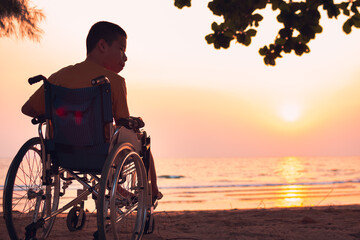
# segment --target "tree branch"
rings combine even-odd
[[[273,11],[281,10],[275,19],[284,25],[279,31],[275,39],[274,43],[265,46],[259,50],[260,55],[263,56],[265,65],[275,65],[277,58],[281,58],[283,53],[290,53],[294,50],[295,54],[300,56],[305,53],[311,52],[308,43],[312,40],[314,40],[316,35],[322,32],[322,27],[319,23],[322,14],[319,10],[320,6],[324,9],[329,18],[337,18],[341,13],[349,17],[343,25],[343,31],[347,34],[351,33],[352,27],[360,28],[360,13],[359,15],[360,0],[350,0],[338,4],[334,4],[333,0],[312,0],[298,1],[294,2],[290,0],[286,2],[282,0],[211,0],[208,5],[213,14],[224,18],[223,22],[219,24],[215,22],[211,24],[213,33],[208,34],[205,38],[208,44],[213,44],[216,49],[224,48],[225,49],[229,48],[231,40],[233,40],[246,46],[250,46],[252,37],[255,37],[257,30],[255,30],[264,17],[257,12],[264,9],[267,5],[271,5]],[[191,0],[175,0],[175,5],[179,8],[186,6],[191,6]]]
[[[45,17],[42,11],[34,7],[30,7],[28,0],[1,0],[0,5],[0,37],[7,37],[14,36],[17,38],[28,38],[38,42],[43,32],[38,25]]]

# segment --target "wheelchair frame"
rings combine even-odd
[[[4,216],[8,232],[11,239],[19,239],[24,236],[18,236],[15,226],[13,213],[13,197],[16,178],[19,167],[28,151],[32,150],[41,157],[41,188],[37,190],[30,188],[26,190],[27,200],[37,199],[32,213],[29,209],[32,221],[25,227],[25,239],[35,239],[39,229],[43,230],[39,240],[48,237],[57,215],[73,207],[72,215],[68,215],[67,221],[69,230],[73,231],[81,229],[83,225],[84,213],[84,202],[91,194],[96,203],[98,232],[96,239],[119,239],[119,234],[115,226],[136,210],[135,225],[129,239],[141,239],[143,233],[152,233],[154,225],[153,212],[157,204],[152,202],[151,181],[148,177],[149,169],[150,140],[145,131],[141,131],[143,135],[142,142],[141,156],[136,152],[130,143],[116,144],[106,158],[100,177],[98,173],[75,171],[56,166],[51,159],[50,153],[46,150],[45,137],[43,130],[44,126],[49,126],[49,120],[34,118],[31,123],[38,124],[38,138],[33,138],[26,142],[15,157],[8,171],[4,186]],[[58,210],[59,200],[65,193],[72,180],[76,180],[84,187],[78,192],[79,195]],[[119,193],[120,186],[125,183],[131,173],[130,181],[142,181],[133,189],[125,189],[128,193]],[[111,137],[111,142],[118,136],[120,127],[117,127]],[[61,180],[63,185],[61,193],[60,186]],[[41,146],[39,148],[33,147],[37,145]],[[77,223],[80,218],[80,225]],[[74,222],[70,221],[75,218]]]

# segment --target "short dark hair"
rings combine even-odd
[[[87,54],[88,54],[93,50],[100,39],[104,39],[110,46],[114,40],[116,40],[119,35],[124,37],[127,38],[127,35],[125,31],[119,26],[113,23],[104,21],[101,21],[94,24],[89,31],[86,41]]]

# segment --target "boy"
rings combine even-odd
[[[117,74],[124,68],[127,57],[125,53],[126,49],[127,37],[126,32],[119,26],[109,22],[102,21],[93,25],[90,30],[86,39],[87,57],[85,61],[71,66],[66,67],[51,75],[48,79],[49,83],[68,88],[78,88],[91,87],[91,80],[99,76],[106,76],[110,81],[111,86],[112,108],[115,121],[124,118],[129,118],[129,112],[127,102],[127,96],[125,80]],[[26,115],[33,117],[41,115],[45,113],[44,93],[44,87],[42,85],[29,99],[22,107],[22,112]],[[155,199],[162,199],[162,194],[158,190],[156,178],[156,174],[152,155],[150,153],[150,175],[152,182],[152,192]],[[136,145],[140,145],[135,132],[127,131],[126,136]],[[137,150],[140,148],[134,146]]]

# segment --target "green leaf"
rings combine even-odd
[[[226,31],[225,31],[223,35],[226,37],[233,39],[234,35],[234,33],[230,30]]]
[[[213,22],[211,26],[212,30],[216,31],[215,32],[219,30],[220,30],[220,25],[219,25],[215,22]]]
[[[225,48],[225,49],[229,48],[230,44],[230,42],[232,39],[233,38],[229,38],[224,36],[219,36],[219,40],[218,38],[221,47]]]
[[[305,25],[299,30],[301,34],[301,35],[305,37],[310,39],[315,38],[315,32],[311,25]]]
[[[310,40],[310,38],[304,35],[298,35],[296,38],[297,41],[301,43],[308,43]]]
[[[309,53],[310,52],[310,48],[306,45],[305,46],[305,53]]]
[[[246,34],[250,36],[255,36],[257,32],[255,29],[248,29],[250,30],[246,31]]]
[[[359,14],[359,11],[358,11],[356,6],[353,4],[351,8],[351,11],[356,14]]]
[[[343,25],[343,31],[347,34],[349,34],[351,31],[351,19],[348,19]]]
[[[264,57],[264,60],[263,58],[265,65],[269,65],[269,59],[266,57]]]
[[[268,50],[267,46],[263,46],[265,47],[259,49],[259,54],[263,56],[267,54]]]
[[[290,53],[292,51],[294,42],[293,41],[289,39],[289,41],[288,39],[284,45],[284,52],[286,53]]]
[[[236,35],[237,39],[238,42],[243,44],[245,41],[245,34],[238,34]]]
[[[286,41],[286,39],[282,38],[278,38],[275,40],[275,44],[282,45],[284,45]]]
[[[291,10],[288,4],[284,2],[281,2],[279,6],[280,10],[286,12],[290,13]]]
[[[279,30],[279,34],[281,38],[285,38],[288,37],[288,38],[292,36],[293,32],[294,31],[289,28],[283,28]]]
[[[274,66],[275,66],[275,59],[274,58],[270,58],[269,61],[269,65]]]
[[[320,1],[316,0],[307,0],[306,3],[306,7],[309,8],[313,9],[317,9],[320,4]]]
[[[353,19],[354,26],[357,28],[360,28],[360,20],[357,19]]]
[[[277,17],[277,21],[281,23],[286,21],[285,20],[284,14],[279,14]]]
[[[205,37],[205,38],[208,44],[210,44],[214,43],[215,39],[215,38],[213,34],[210,34]]]
[[[320,25],[315,25],[317,26],[313,26],[313,29],[315,33],[321,33],[323,29],[322,28]]]
[[[249,46],[251,43],[251,37],[248,35],[246,35],[244,43],[245,46]]]
[[[360,14],[356,14],[352,16],[352,19],[355,20],[360,20]]]
[[[260,9],[264,9],[268,3],[268,0],[262,0],[260,1],[259,1],[255,4],[254,5],[255,8]]]
[[[222,10],[224,9],[219,9],[219,4],[215,3],[217,2],[212,1],[208,3],[208,8],[212,11],[214,15],[220,16],[223,14]]]
[[[304,52],[304,51],[303,47],[299,44],[296,45],[294,51],[295,49],[295,54],[299,56],[301,56]]]
[[[345,8],[346,10],[350,2],[343,2],[339,4],[336,5],[339,7],[339,8],[344,10]]]
[[[259,14],[254,14],[252,17],[253,20],[258,22],[262,20],[263,20],[263,16]]]
[[[272,0],[270,1],[272,5],[272,10],[274,11],[279,8],[279,6],[281,2],[281,0]]]
[[[190,7],[191,5],[191,0],[175,0],[174,5],[180,9],[181,9],[185,6]]]

